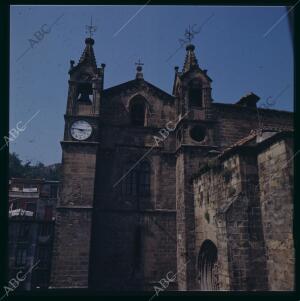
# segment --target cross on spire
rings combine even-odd
[[[193,29],[193,27],[192,29],[190,24],[188,28],[188,29],[185,30],[185,33],[184,35],[188,40],[190,44],[193,39],[195,34],[195,33]]]
[[[143,64],[139,58],[138,62],[135,63],[135,65],[137,65],[136,71],[137,69],[136,78],[137,79],[143,79],[142,67],[144,64],[144,62]]]
[[[139,66],[143,66],[145,64],[141,62],[139,58],[138,62],[135,63],[135,65]]]
[[[86,33],[89,33],[90,38],[92,38],[93,33],[98,29],[96,28],[98,27],[94,26],[93,27],[92,18],[91,16],[91,21],[90,25],[86,25]]]

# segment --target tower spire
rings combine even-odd
[[[186,55],[184,64],[183,69],[183,73],[184,73],[193,69],[195,69],[199,68],[198,62],[196,56],[194,52],[195,46],[192,44],[188,44],[186,47]]]
[[[196,56],[194,52],[195,46],[191,43],[194,38],[195,33],[196,33],[190,25],[189,25],[188,29],[185,30],[185,34],[184,35],[188,44],[186,47],[186,51],[187,51],[183,69],[183,73],[195,68],[199,68],[198,62]]]
[[[94,67],[97,68],[97,66],[93,48],[93,46],[95,42],[93,38],[92,37],[93,33],[96,31],[97,27],[92,25],[94,24],[92,22],[92,16],[90,25],[86,25],[86,33],[89,34],[89,37],[85,39],[85,42],[86,46],[83,52],[79,61],[79,63],[85,63],[90,64]]]

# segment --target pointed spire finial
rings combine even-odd
[[[91,23],[90,25],[86,25],[86,33],[90,34],[89,35],[89,37],[85,39],[85,42],[86,46],[83,52],[79,61],[79,63],[88,63],[92,65],[95,69],[97,68],[96,61],[93,48],[94,42],[95,42],[93,38],[92,37],[93,33],[96,31],[97,27],[93,25],[93,21],[91,16]]]
[[[91,21],[90,25],[86,25],[86,33],[89,33],[89,38],[92,38],[93,33],[97,30],[97,27],[95,26],[93,26],[92,17],[91,15]]]
[[[193,26],[189,25],[188,29],[185,30],[185,34],[184,35],[186,39],[187,46],[186,47],[186,51],[187,51],[185,60],[183,68],[183,72],[186,72],[190,70],[195,68],[199,68],[196,56],[194,52],[195,48],[195,46],[191,43],[194,38],[195,34],[197,34],[200,30],[198,31],[193,28],[197,25],[195,23]]]
[[[185,34],[184,35],[187,39],[189,43],[189,45],[194,38],[195,34],[195,33],[193,29],[193,27],[192,29],[190,24],[188,28],[188,29],[185,30]]]
[[[184,73],[193,69],[195,69],[199,68],[198,62],[196,56],[194,52],[195,48],[196,47],[192,44],[188,44],[186,48],[186,56],[183,68],[183,71]]]
[[[143,64],[139,58],[138,62],[135,63],[135,65],[137,65],[136,71],[137,69],[136,78],[137,79],[143,79],[142,67],[144,64],[144,62]]]
[[[138,62],[137,62],[134,64],[138,66],[137,69],[138,71],[142,71],[142,67],[144,64],[144,62],[143,64],[139,58]]]

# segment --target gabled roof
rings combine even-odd
[[[155,93],[159,95],[162,99],[174,101],[175,100],[174,96],[171,95],[157,87],[150,83],[142,79],[133,79],[135,80],[128,81],[123,83],[103,90],[103,95],[106,96],[120,93],[121,91],[131,89],[138,89],[147,87]]]

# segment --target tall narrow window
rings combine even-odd
[[[202,87],[201,82],[197,81],[192,81],[189,86],[189,100],[190,106],[201,107],[202,107]]]
[[[136,162],[128,162],[130,163],[126,164],[123,170],[123,174],[125,175],[126,174],[127,175],[122,182],[122,194],[126,196],[135,196],[136,194],[136,181],[137,177],[136,175],[137,171],[134,167],[134,169],[131,167],[135,166]]]
[[[126,196],[133,196],[137,197],[142,196],[142,197],[149,196],[150,194],[150,166],[148,162],[142,162],[136,165],[136,161],[131,163],[125,165],[127,166],[123,169],[123,173],[127,175],[122,182],[122,194]],[[133,168],[131,167],[136,166]]]
[[[144,196],[148,196],[150,193],[150,167],[148,162],[142,162],[138,171],[138,195]]]
[[[145,100],[141,97],[137,97],[131,101],[130,110],[130,114],[131,124],[135,126],[144,126],[145,124]]]

